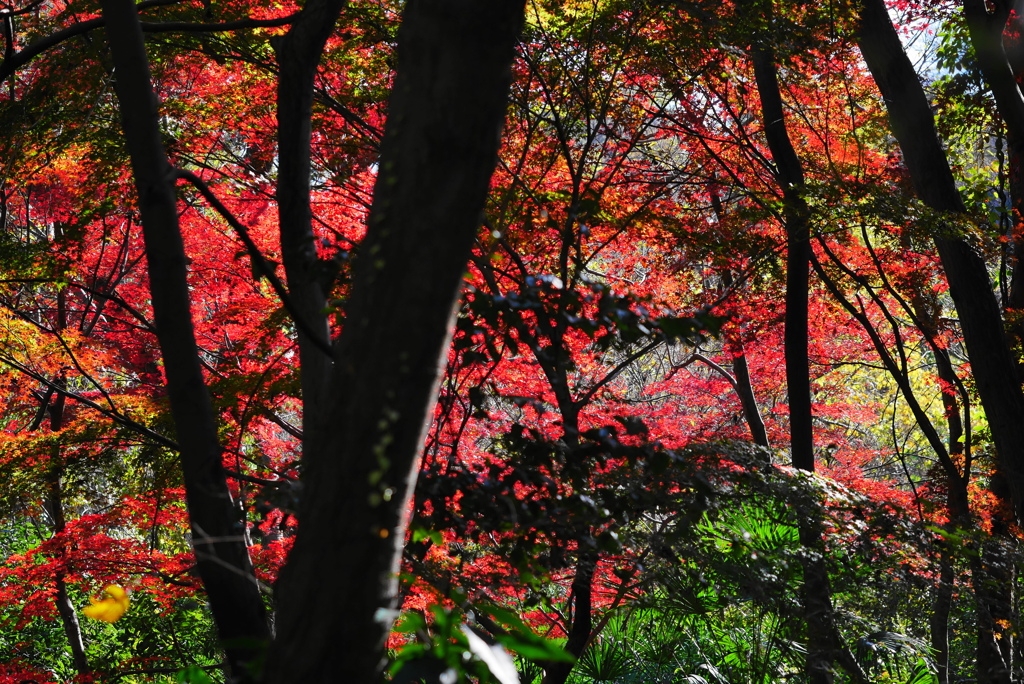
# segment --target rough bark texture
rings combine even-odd
[[[367,233],[359,251],[342,334],[336,344],[330,390],[321,409],[329,419],[307,427],[299,535],[277,587],[278,638],[272,650],[265,679],[269,682],[374,682],[380,677],[386,638],[395,613],[398,565],[405,532],[407,507],[449,337],[453,312],[497,157],[515,42],[523,16],[522,0],[412,0],[407,4],[398,38],[398,62]]]
[[[1017,376],[1016,367],[1005,336],[999,307],[982,257],[972,245],[951,227],[944,232],[937,232],[934,240],[958,315],[981,402],[984,407],[998,455],[1000,468],[1008,484],[1018,520],[1024,516],[1024,397]],[[936,211],[960,215],[966,211],[939,141],[928,100],[885,10],[883,0],[863,0],[859,44],[865,60],[884,98],[893,132],[899,143],[916,192],[925,204]]]
[[[132,164],[142,222],[157,335],[164,362],[170,405],[176,428],[198,569],[225,649],[232,676],[241,681],[248,679],[248,667],[260,658],[270,637],[265,611],[242,534],[243,530],[227,487],[217,435],[216,421],[200,365],[191,316],[185,253],[178,223],[173,170],[166,157],[161,140],[156,102],[136,8],[130,0],[104,0],[102,8],[115,69],[115,89],[121,109],[123,129]]]

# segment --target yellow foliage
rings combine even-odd
[[[84,608],[81,612],[88,617],[106,622],[112,623],[120,619],[129,608],[130,602],[126,590],[116,585],[109,585],[104,590],[104,596],[101,600],[90,596],[91,605]]]

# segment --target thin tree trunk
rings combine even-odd
[[[776,166],[776,175],[783,192],[785,226],[787,239],[784,347],[789,411],[792,463],[796,468],[813,472],[814,460],[809,361],[808,356],[808,311],[810,252],[809,229],[809,209],[801,194],[804,181],[802,166],[790,141],[786,127],[773,52],[767,48],[759,48],[750,52],[761,103],[766,138]],[[800,540],[807,552],[803,564],[803,582],[800,593],[804,608],[807,650],[806,673],[810,684],[832,684],[835,658],[828,628],[831,606],[825,601],[830,595],[826,571],[818,559],[822,546],[820,524],[801,515],[798,520]]]
[[[72,661],[77,672],[84,675],[90,671],[81,628],[75,608],[68,594],[64,570],[59,570],[55,575],[56,595],[53,599],[72,653]],[[52,517],[55,535],[63,533],[66,528],[66,522],[61,483],[61,475],[62,467],[57,467],[51,476],[46,503]],[[58,424],[62,421],[64,395],[58,395],[52,408],[56,410],[51,413],[52,421]],[[52,447],[54,460],[60,458],[60,447],[56,445]]]
[[[814,471],[812,405],[808,348],[808,319],[810,250],[809,208],[801,193],[804,189],[804,178],[802,165],[791,143],[786,126],[773,53],[770,48],[758,48],[750,52],[761,102],[765,133],[776,169],[776,176],[783,193],[783,217],[786,233],[786,276],[784,345],[791,440],[792,460],[794,467],[808,471]]]
[[[84,675],[90,670],[82,632],[77,613],[68,593],[65,579],[66,567],[55,572],[56,595],[53,599],[72,653],[72,661],[77,672]],[[50,463],[51,474],[48,488],[47,505],[51,515],[55,536],[63,533],[67,527],[61,481],[64,468],[59,443],[51,446]],[[30,429],[39,429],[44,417],[43,410],[48,411],[50,418],[50,432],[56,432],[63,428],[66,398],[63,394],[50,392],[45,395],[40,411]],[[57,292],[55,329],[60,335],[67,326],[66,290]],[[56,238],[61,237],[61,229],[58,224]],[[59,553],[63,556],[67,553],[63,550]],[[59,385],[65,384],[61,378]]]
[[[751,433],[754,443],[767,448],[771,447],[764,422],[757,403],[740,334],[733,343],[739,352],[732,356],[733,362],[734,388],[740,400],[745,420]],[[711,199],[716,218],[721,221],[723,213],[721,202],[717,195],[712,191]],[[727,268],[722,275],[722,283],[725,288],[731,288],[734,282],[731,273]]]
[[[745,420],[751,433],[754,443],[767,448],[771,447],[764,422],[757,403],[750,376],[746,357],[741,343],[739,343],[740,353],[733,357],[732,365],[736,383],[736,390],[741,402]]]
[[[278,638],[271,652],[265,680],[272,683],[374,682],[383,668],[385,641],[395,615],[398,567],[406,528],[406,516],[463,275],[481,219],[504,120],[514,46],[523,15],[522,0],[411,0],[406,6],[398,38],[398,61],[366,237],[359,249],[343,331],[336,342],[330,392],[320,409],[328,419],[307,426],[298,538],[276,587]]]
[[[936,374],[943,385],[940,390],[948,434],[947,447],[950,458],[940,459],[946,483],[949,522],[944,528],[953,534],[973,527],[969,509],[967,485],[970,478],[971,465],[968,459],[967,447],[969,436],[965,435],[960,405],[953,391],[959,384],[948,350],[935,345],[932,350],[936,366]],[[949,541],[941,538],[938,542],[939,576],[929,623],[931,644],[936,667],[937,684],[950,684],[953,675],[950,671],[949,625],[956,582],[956,557]],[[910,300],[917,324],[927,339],[934,340],[938,334],[937,317],[938,307],[936,302],[930,301],[934,294],[920,278],[913,278],[914,282]],[[956,464],[962,458],[962,464],[959,471]]]
[[[143,37],[135,5],[131,0],[103,0],[102,10],[115,69],[115,90],[120,106],[124,133],[132,165],[141,216],[157,335],[164,361],[171,410],[176,427],[197,567],[234,677],[243,682],[264,653],[270,634],[264,606],[243,537],[243,521],[239,519],[226,483],[215,417],[201,368],[191,316],[185,252],[179,227],[173,170],[165,154],[158,125],[157,99],[152,87]]]
[[[951,553],[946,544],[940,542],[939,555],[939,575],[936,593],[930,618],[930,641],[936,668],[937,684],[949,684],[950,680],[949,663],[949,621],[952,610],[952,603],[955,578],[953,558]]]
[[[325,45],[347,0],[309,0],[288,32],[274,43],[277,60],[280,67],[277,96],[278,146],[279,171],[276,191],[283,262],[293,307],[305,324],[298,331],[304,426],[308,430],[322,415],[316,409],[325,399],[331,377],[332,360],[325,348],[330,341],[327,311],[329,289],[327,264],[320,262],[312,227],[311,190],[311,124],[315,77]],[[305,330],[318,338],[313,340]]]
[[[59,576],[56,580],[57,591],[54,600],[62,623],[63,629],[68,640],[72,654],[72,662],[77,673],[85,675],[89,673],[90,669],[83,639],[81,628],[75,608],[67,592],[67,586],[63,576]]]
[[[808,311],[810,256],[810,211],[803,197],[804,177],[802,165],[788,135],[774,56],[770,47],[759,46],[750,52],[762,108],[765,134],[776,168],[776,176],[783,193],[783,216],[787,238],[787,269],[784,350],[789,401],[792,462],[795,468],[814,472],[812,409],[808,347]],[[866,683],[866,678],[849,651],[843,645],[835,622],[828,574],[823,562],[823,530],[820,520],[800,515],[798,522],[800,541],[806,551],[803,562],[803,585],[801,589],[807,635],[807,677],[810,684],[831,684],[834,680],[834,664],[838,660],[854,681]]]
[[[579,549],[574,578],[571,586],[572,608],[570,625],[564,649],[578,659],[583,653],[589,643],[593,629],[592,620],[592,585],[595,568],[598,558],[597,553],[589,552]],[[575,662],[556,662],[546,666],[542,684],[565,684],[574,666]]]

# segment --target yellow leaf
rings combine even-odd
[[[120,619],[129,608],[130,602],[126,590],[116,585],[108,585],[104,590],[104,596],[101,600],[90,596],[91,605],[82,609],[83,614],[91,618],[112,623]]]

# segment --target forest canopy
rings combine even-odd
[[[0,482],[0,683],[285,682],[759,683],[1009,684],[1024,678],[1018,574],[1024,498],[1024,51],[1021,14],[1008,0],[830,2],[665,0],[277,0],[4,0],[0,5]]]

